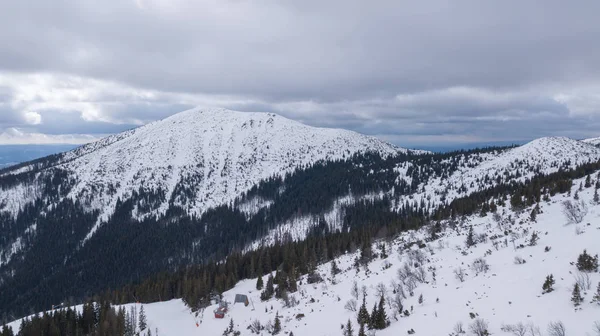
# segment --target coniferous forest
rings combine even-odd
[[[97,220],[98,213],[85,211],[83,206],[76,201],[63,200],[42,216],[38,215],[46,203],[61,199],[72,183],[69,176],[59,169],[45,178],[44,189],[49,198],[23,208],[16,218],[6,216],[0,217],[0,247],[9,242],[34,222],[37,229],[22,240],[24,248],[0,271],[0,321],[7,321],[63,303],[67,304],[84,302],[88,299],[115,304],[135,301],[150,302],[182,298],[193,308],[205,306],[211,299],[232,286],[239,280],[277,271],[274,282],[281,291],[294,291],[295,282],[301,274],[309,274],[316,265],[350,251],[367,248],[374,239],[391,239],[399,232],[427,225],[432,227],[432,240],[441,220],[479,213],[493,212],[498,204],[509,204],[516,209],[540,202],[544,196],[569,191],[573,178],[582,177],[600,168],[599,161],[585,164],[573,170],[561,169],[556,173],[545,175],[538,172],[533,178],[518,183],[519,168],[502,176],[479,181],[479,191],[441,204],[429,204],[425,202],[398,201],[400,196],[414,194],[421,184],[436,176],[449,176],[464,163],[464,157],[504,150],[497,148],[417,156],[405,155],[384,158],[376,154],[361,154],[344,161],[321,162],[286,175],[265,180],[241,196],[233,203],[208,210],[198,218],[173,205],[164,216],[147,218],[141,221],[134,220],[131,215],[134,208],[152,207],[154,202],[166,197],[161,191],[147,192],[142,188],[130,198],[118,202],[116,211],[85,244],[80,243]],[[297,216],[311,216],[315,220],[305,240],[295,241],[284,235],[273,245],[242,253],[248,245],[258,240],[281,223]],[[353,195],[357,201],[344,207],[342,227],[334,227],[322,217],[338,197]],[[239,205],[258,197],[271,200],[271,205],[249,215],[239,209]],[[31,177],[29,173],[0,177],[0,187],[5,188]],[[405,162],[411,162],[405,173],[411,177],[410,183],[398,178],[403,173],[393,168]],[[370,200],[359,196],[382,192],[382,197]],[[179,194],[184,196],[188,191],[181,184]]]

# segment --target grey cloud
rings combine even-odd
[[[594,135],[599,123],[600,101],[593,88],[600,87],[600,25],[597,19],[600,1],[584,1],[575,3],[553,0],[542,3],[516,0],[489,2],[472,0],[453,2],[377,1],[249,1],[239,0],[189,1],[185,0],[91,1],[60,0],[6,1],[0,4],[3,19],[0,23],[0,70],[20,74],[46,73],[60,78],[44,89],[50,91],[57,85],[63,85],[59,103],[40,94],[27,103],[14,105],[16,93],[0,84],[0,127],[26,127],[20,113],[30,105],[42,116],[42,124],[28,127],[46,134],[78,133],[99,134],[116,132],[158,119],[198,104],[217,105],[237,110],[274,112],[316,126],[346,128],[392,140],[400,144],[439,139],[482,140],[530,139],[547,135]],[[561,102],[555,95],[580,87],[588,90]],[[91,80],[64,79],[68,75]],[[70,94],[88,88],[84,95]]]
[[[46,4],[42,2],[5,2],[2,6],[7,16],[5,33],[0,37],[4,49],[1,63],[12,69],[66,72],[125,82],[135,86],[170,91],[252,95],[273,99],[318,99],[324,102],[380,93],[415,92],[460,85],[494,88],[513,88],[555,81],[575,82],[598,77],[600,70],[597,60],[600,55],[600,28],[596,19],[600,3],[588,1],[567,5],[559,1],[546,1],[542,9],[540,3],[517,1],[486,3],[476,1],[423,3],[404,1],[386,1],[375,4],[355,1],[334,1],[324,6],[322,2],[230,1],[199,2],[177,1],[145,1],[147,9],[136,8],[134,1],[107,1],[99,2],[62,0]],[[163,8],[151,3],[164,3]]]

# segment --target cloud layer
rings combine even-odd
[[[597,1],[568,2],[552,0],[544,2],[522,1],[481,2],[476,0],[419,2],[409,1],[308,1],[183,0],[91,1],[59,0],[51,2],[39,1],[3,1],[0,11],[6,14],[0,24],[0,130],[15,129],[24,134],[43,134],[60,142],[61,136],[92,138],[134,127],[196,105],[221,106],[240,110],[271,111],[317,126],[340,127],[382,137],[397,144],[411,146],[452,142],[459,143],[531,139],[549,134],[576,137],[598,136],[600,123],[600,24],[596,18],[600,5]]]

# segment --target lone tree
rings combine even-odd
[[[576,308],[578,306],[583,302],[583,296],[582,298],[580,288],[578,283],[575,283],[572,294],[572,298],[571,300]]]
[[[587,253],[587,250],[584,250],[582,254],[579,255],[576,265],[578,269],[579,270],[583,272],[596,272],[598,269],[598,255],[597,255],[593,257]]]
[[[584,217],[587,213],[587,207],[584,202],[573,202],[569,200],[565,200],[562,204],[563,208],[563,213],[566,217],[570,225],[571,224],[578,224],[582,222]]]
[[[466,245],[467,247],[471,247],[475,245],[474,231],[472,226],[470,226],[467,236],[466,241]]]
[[[538,245],[537,244],[537,242],[539,238],[537,232],[535,231],[534,230],[530,239],[529,245],[532,246]]]
[[[275,317],[273,329],[273,335],[278,335],[281,330],[281,323],[279,317],[278,312],[277,312]]]
[[[543,294],[552,292],[554,290],[553,286],[555,283],[555,281],[552,274],[551,274],[547,276],[545,281],[542,287],[543,290]]]
[[[599,282],[597,287],[596,292],[594,295],[593,299],[599,306],[600,304],[600,282]]]

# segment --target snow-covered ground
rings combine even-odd
[[[593,202],[594,187],[585,188],[577,195],[587,206],[587,214],[580,224],[568,224],[562,209],[562,201],[572,199],[582,179],[575,181],[571,195],[556,195],[547,202],[540,202],[541,212],[535,222],[529,219],[531,208],[517,214],[508,208],[499,208],[496,216],[489,214],[485,217],[473,216],[455,222],[455,229],[447,221],[439,239],[428,243],[422,248],[406,246],[427,236],[426,230],[409,232],[386,244],[389,255],[386,259],[378,258],[369,264],[368,271],[363,267],[357,272],[352,263],[357,254],[346,254],[335,260],[343,272],[332,278],[330,263],[320,265],[318,270],[326,281],[310,285],[303,279],[298,292],[291,294],[300,302],[294,307],[284,307],[282,300],[273,299],[261,303],[259,291],[255,289],[256,279],[241,281],[231,290],[224,293],[224,299],[232,303],[236,294],[247,294],[252,302],[247,308],[242,304],[233,305],[224,319],[214,319],[215,304],[198,313],[192,313],[181,300],[144,304],[150,329],[160,335],[221,335],[232,318],[241,335],[253,335],[247,327],[257,319],[263,326],[273,321],[278,312],[285,335],[290,332],[298,336],[342,335],[341,325],[350,320],[357,331],[356,313],[345,309],[346,302],[352,299],[352,288],[355,280],[359,288],[366,286],[368,312],[379,299],[377,286],[385,285],[386,311],[391,323],[387,329],[376,331],[376,335],[404,335],[413,328],[416,335],[450,335],[457,323],[463,323],[466,335],[470,335],[469,326],[474,320],[470,313],[488,322],[491,335],[513,335],[500,329],[504,325],[522,323],[540,331],[531,335],[547,335],[547,325],[552,322],[563,321],[568,335],[594,336],[593,323],[600,320],[600,304],[592,303],[593,292],[600,281],[600,273],[589,273],[591,288],[584,291],[584,302],[577,310],[570,300],[578,269],[574,263],[585,248],[591,256],[600,253],[600,206]],[[410,316],[395,315],[391,302],[394,297],[393,288],[399,289],[402,283],[397,270],[420,259],[425,270],[425,283],[418,282],[411,297],[407,280],[401,286],[406,295],[403,299],[403,307],[410,312]],[[476,236],[485,234],[487,239],[468,249],[465,243],[468,230],[472,225]],[[542,284],[548,274],[553,274],[556,283],[553,292],[542,295]],[[489,265],[489,271],[477,274],[472,265],[476,258],[484,258]],[[454,271],[462,267],[465,272],[464,283],[457,279]],[[540,236],[536,245],[530,246],[530,239],[534,231]],[[516,257],[524,259],[526,263],[516,264]],[[19,320],[11,324],[14,329],[18,328]],[[424,300],[420,305],[418,299],[421,294]],[[264,329],[261,335],[269,335]],[[374,251],[379,251],[375,242]]]

